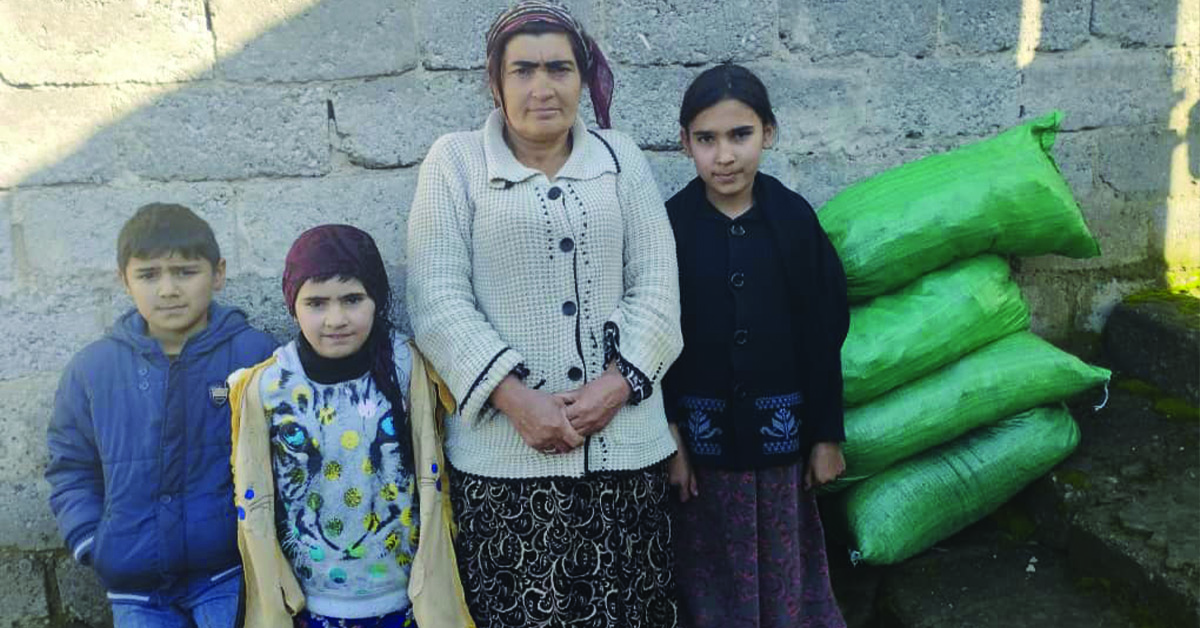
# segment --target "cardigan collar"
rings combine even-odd
[[[488,117],[483,129],[485,158],[489,183],[492,187],[505,187],[545,173],[521,164],[503,139],[504,119],[502,109],[496,108]],[[565,178],[579,180],[593,179],[605,173],[617,174],[617,166],[611,153],[587,128],[582,119],[578,115],[570,132],[573,140],[572,154],[556,175],[556,179]]]

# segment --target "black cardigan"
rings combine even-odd
[[[849,327],[849,315],[844,271],[836,252],[820,225],[812,208],[802,197],[771,176],[757,173],[753,188],[754,204],[763,212],[770,231],[774,234],[783,263],[791,309],[796,317],[793,327],[793,347],[800,371],[799,389],[803,397],[802,435],[807,444],[803,453],[817,442],[840,442],[844,440],[841,361],[839,355]],[[678,257],[683,260],[692,253],[690,234],[708,204],[703,181],[697,177],[665,203],[676,240]],[[696,388],[683,379],[683,369],[677,367],[668,372],[662,383],[669,416],[676,421],[680,416],[680,394]],[[752,460],[718,460],[718,466],[737,468],[756,468],[780,463],[763,458]],[[683,302],[683,317],[703,315],[703,305]],[[762,354],[752,354],[753,359],[769,360],[768,350],[776,353],[780,348],[765,343],[757,345]],[[739,454],[743,459],[749,453],[743,449]]]

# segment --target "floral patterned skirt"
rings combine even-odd
[[[660,464],[641,471],[589,476],[585,478],[491,479],[454,471],[451,495],[457,521],[456,554],[469,608],[479,628],[531,628],[568,626],[582,628],[673,628],[677,625],[671,533],[665,467]]]
[[[803,491],[803,464],[797,464],[754,471],[729,471],[696,467],[699,496],[684,503],[674,502],[675,532],[681,625],[690,628],[845,628],[845,624],[831,589],[823,531],[813,491]]]

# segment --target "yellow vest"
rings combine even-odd
[[[275,525],[273,476],[268,427],[259,391],[261,372],[276,361],[273,357],[255,366],[230,375],[230,405],[232,409],[232,459],[235,503],[238,507],[238,543],[243,561],[246,599],[244,628],[290,628],[293,616],[304,607],[304,596],[278,541]],[[444,382],[428,367],[413,343],[409,343],[412,355],[409,398],[420,520],[418,547],[411,569],[408,591],[417,624],[423,628],[476,628],[466,605],[453,548],[453,518],[448,494],[449,482],[442,446],[442,419],[453,412],[456,404]],[[253,486],[253,499],[246,499],[246,491]]]

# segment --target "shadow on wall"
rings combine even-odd
[[[43,58],[3,59],[6,83],[21,87],[0,92],[27,132],[20,145],[0,147],[0,188],[8,188],[4,223],[11,223],[13,268],[0,268],[0,280],[10,279],[7,297],[53,293],[61,304],[41,303],[46,313],[66,316],[63,327],[81,327],[91,337],[127,303],[113,279],[115,238],[121,224],[139,204],[153,200],[175,200],[193,207],[212,224],[228,260],[231,280],[227,299],[246,307],[275,334],[290,333],[276,284],[288,245],[302,229],[324,222],[351,222],[373,233],[395,270],[403,267],[404,216],[415,185],[415,167],[432,141],[442,133],[477,127],[491,106],[479,71],[428,72],[420,67],[414,23],[415,2],[334,0],[281,3],[292,13],[275,15],[275,6],[252,9],[231,0],[177,0],[150,4],[131,20],[127,9],[97,8],[89,18],[111,23],[79,30],[96,54],[65,54],[47,45]],[[47,44],[37,41],[35,21],[56,10],[50,6],[5,21],[25,51]],[[111,45],[106,27],[140,43]],[[104,313],[99,321],[70,320],[97,307]]]

